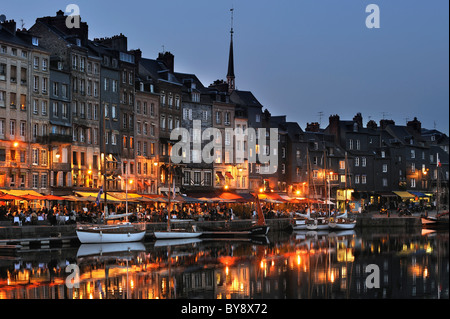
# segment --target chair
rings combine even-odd
[[[20,226],[22,226],[22,222],[19,217],[15,216],[17,217],[14,217],[14,225],[16,223]]]

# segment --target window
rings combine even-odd
[[[339,168],[341,169],[345,169],[345,161],[341,160],[343,161],[339,161]]]
[[[415,168],[415,163],[411,163],[411,172],[414,173],[416,169]]]
[[[385,173],[389,172],[388,171],[388,164],[383,164],[382,168],[382,172]]]
[[[47,71],[48,65],[48,59],[42,59],[42,69],[43,71]]]
[[[256,122],[261,122],[261,115],[260,114],[256,114],[256,119],[255,117]]]
[[[383,178],[382,181],[382,185],[383,187],[387,187],[388,185],[388,179],[387,178]]]
[[[230,112],[225,112],[225,116],[224,123],[226,125],[230,125],[230,119],[231,117]]]
[[[16,122],[13,120],[11,120],[10,123],[10,134],[11,138],[14,138],[16,129]]]
[[[356,150],[360,150],[360,140],[356,140]]]
[[[361,178],[361,182],[362,184],[366,184],[367,182],[367,176],[366,175],[362,175]]]
[[[416,187],[416,182],[415,178],[412,178],[411,181],[411,187],[414,188]]]
[[[67,84],[61,84],[61,97],[65,99],[67,99]]]
[[[48,106],[47,101],[42,101],[41,106],[41,111],[42,115],[46,115],[47,113]]]
[[[32,164],[34,165],[38,165],[39,163],[39,149],[35,148],[33,148],[32,151]]]
[[[360,165],[360,158],[359,157],[355,157],[355,167],[359,167]]]
[[[385,158],[385,151],[381,151],[381,157],[384,158]]]
[[[367,163],[367,161],[366,157],[362,157],[361,161],[362,159],[362,167],[366,167]]]
[[[415,157],[415,150],[411,150],[411,159],[414,159]]]
[[[360,182],[360,175],[355,175],[355,184],[359,184]]]
[[[354,144],[352,139],[349,139],[349,150],[353,150],[354,145],[352,144]]]

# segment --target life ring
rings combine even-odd
[[[331,217],[329,221],[330,223],[334,223],[334,221],[335,221],[333,217]]]

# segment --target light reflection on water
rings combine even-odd
[[[15,257],[0,257],[0,299],[177,299],[182,298],[235,299],[262,298],[267,299],[368,298],[449,298],[449,279],[448,232],[427,234],[390,234],[352,231],[345,233],[275,233],[265,240],[258,239],[196,240],[191,242],[161,241],[118,245],[86,245],[48,250],[22,251]],[[69,288],[66,284],[67,276],[72,273],[64,271],[69,264],[76,264],[80,269],[79,288]],[[370,273],[366,271],[366,267],[373,264],[378,267],[380,288],[372,288],[366,284]]]

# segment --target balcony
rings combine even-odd
[[[61,143],[71,143],[72,141],[72,137],[71,135],[55,134],[52,133],[45,136],[37,136],[36,139],[36,143],[45,144],[56,143],[54,142]]]

